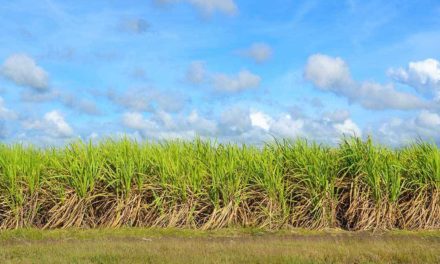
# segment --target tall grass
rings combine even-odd
[[[436,145],[419,142],[400,149],[391,149],[374,143],[371,139],[343,138],[338,146],[332,147],[302,140],[278,140],[260,147],[249,145],[225,144],[197,139],[192,141],[137,142],[126,139],[116,141],[108,139],[95,144],[78,141],[61,148],[40,149],[18,145],[0,145],[0,228],[5,229],[25,227],[49,228],[82,227],[156,226],[163,227],[182,227],[208,229],[237,226],[273,229],[299,227],[315,229],[333,227],[355,230],[400,228],[405,229],[440,228],[440,151]]]

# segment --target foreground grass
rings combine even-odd
[[[257,229],[223,229],[215,231],[205,231],[178,229],[100,229],[82,230],[78,229],[50,230],[23,229],[0,232],[0,263],[440,263],[440,231],[411,232],[407,231],[389,231],[384,233],[372,232],[349,232],[337,230],[315,231],[295,230],[272,232],[267,232]]]

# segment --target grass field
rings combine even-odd
[[[440,151],[436,145],[421,142],[398,149],[392,149],[356,138],[344,138],[338,146],[331,147],[301,140],[293,141],[279,141],[259,147],[248,145],[220,144],[203,140],[150,143],[139,143],[128,140],[106,140],[96,144],[76,142],[64,147],[39,149],[30,146],[12,145],[0,145],[0,254],[0,263],[440,263]]]
[[[29,228],[168,227],[180,227],[206,230],[229,227],[256,227],[271,230],[300,227],[309,229],[338,228],[347,230],[396,229],[438,229],[440,225],[440,152],[437,145],[421,142],[398,149],[392,149],[376,144],[369,139],[364,141],[357,138],[343,138],[338,146],[331,147],[303,140],[292,141],[282,140],[259,147],[248,145],[222,144],[199,140],[137,143],[126,139],[117,141],[105,140],[96,144],[76,142],[64,147],[39,149],[30,146],[12,145],[0,145],[0,229]]]
[[[257,229],[222,229],[214,231],[171,229],[159,229],[121,228],[117,229],[95,229],[81,230],[77,229],[57,230],[10,230],[0,232],[0,263],[7,263],[440,263],[440,231],[420,231],[416,232],[390,231],[384,233],[362,232],[353,232],[337,230],[316,231],[296,230],[288,230],[273,232],[267,232]]]

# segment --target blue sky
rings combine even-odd
[[[386,144],[401,145],[419,138],[440,142],[440,1],[293,1],[199,0],[55,1],[1,0],[0,13],[0,139],[5,142],[28,142],[45,145],[62,144],[77,138],[88,139],[125,135],[135,138],[151,140],[177,138],[191,139],[196,135],[226,141],[260,143],[276,137],[303,137],[333,144],[344,134],[373,137]]]

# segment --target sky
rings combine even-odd
[[[358,0],[324,1],[275,0],[269,1],[234,0],[126,0],[62,1],[0,0],[0,141],[8,143],[22,142],[40,145],[60,145],[77,139],[90,140],[126,136],[137,140],[190,139],[197,137],[216,139],[221,142],[236,142],[258,144],[278,138],[305,138],[328,144],[337,144],[343,135],[370,137],[381,143],[393,146],[401,146],[419,139],[440,143],[440,1],[421,0],[415,1],[362,1]]]

